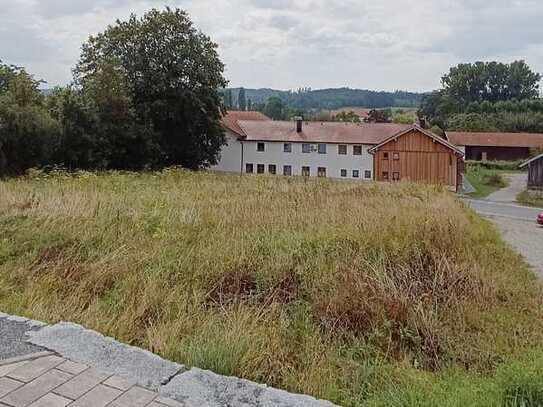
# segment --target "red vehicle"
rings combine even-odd
[[[538,215],[537,222],[538,224],[543,226],[543,213],[541,213]]]

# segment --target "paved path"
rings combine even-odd
[[[49,352],[41,352],[24,357],[0,362],[0,406],[21,407],[143,407],[183,407],[183,404],[167,398],[161,397],[156,393],[135,384],[134,382],[121,377],[105,373],[84,364],[74,362]]]
[[[520,253],[532,267],[537,274],[543,279],[543,228],[538,226],[536,222],[537,215],[543,211],[542,209],[521,206],[510,202],[515,200],[517,194],[525,188],[525,179],[522,181],[523,173],[514,177],[510,186],[494,193],[484,200],[465,199],[466,204],[479,214],[488,218],[501,230],[504,240],[512,247]],[[491,200],[501,200],[501,202]]]
[[[509,182],[509,186],[505,188],[499,190],[489,195],[485,200],[496,202],[515,203],[517,195],[527,189],[527,173],[521,173],[519,174],[512,174],[506,175]]]
[[[124,344],[78,325],[70,323],[46,324],[0,313],[1,335],[7,332],[0,355],[0,407],[166,407],[250,407],[336,407],[332,403],[305,395],[295,394],[238,378],[223,376],[197,368],[190,368],[162,358],[145,350]],[[15,359],[6,359],[7,355],[25,354]],[[16,352],[8,350],[12,347]]]
[[[465,199],[466,204],[478,213],[484,216],[493,216],[504,217],[527,221],[534,223],[539,213],[543,212],[543,209],[540,209],[522,206],[514,204],[498,202],[494,202],[487,200],[483,200]]]
[[[490,217],[489,219],[500,229],[505,240],[512,247],[522,254],[523,256],[542,280],[543,278],[543,228],[536,225],[534,221],[530,222],[502,217]]]

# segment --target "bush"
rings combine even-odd
[[[500,188],[504,188],[508,185],[504,178],[500,174],[495,173],[493,174],[484,175],[483,177],[484,184],[494,187]]]
[[[490,161],[475,161],[469,160],[465,162],[468,169],[482,168],[490,170],[513,171],[518,171],[520,166],[524,162],[523,160],[511,161],[500,161],[496,160]]]

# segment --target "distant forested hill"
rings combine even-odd
[[[287,106],[291,108],[302,109],[306,110],[311,109],[336,109],[347,106],[355,106],[371,108],[398,107],[419,107],[423,94],[402,91],[390,92],[343,88],[314,90],[308,89],[301,89],[297,91],[283,91],[264,88],[262,89],[245,89],[246,93],[246,98],[257,104],[265,103],[270,96],[279,96]],[[240,88],[231,88],[233,104],[237,106],[237,99]]]

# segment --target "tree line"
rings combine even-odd
[[[419,107],[423,94],[402,91],[390,92],[343,88],[314,90],[310,88],[300,88],[294,91],[283,91],[271,89],[256,89],[232,88],[223,90],[225,104],[229,109],[242,110],[251,101],[253,107],[266,104],[271,97],[279,98],[286,107],[290,109],[305,111],[333,110],[347,106],[371,108],[404,107]]]
[[[523,61],[515,61],[509,64],[496,62],[478,62],[471,64],[461,64],[452,68],[441,80],[442,88],[425,96],[422,100],[419,115],[438,131],[451,130],[478,131],[531,132],[543,132],[543,102],[539,97],[539,84],[542,76],[535,72]]]
[[[41,83],[23,68],[0,62],[0,175],[19,174],[34,166],[60,166],[70,169],[139,169],[178,165],[188,168],[199,168],[214,164],[225,140],[220,120],[223,112],[221,89],[228,85],[223,75],[224,67],[218,56],[216,44],[207,36],[196,29],[184,10],[167,8],[162,11],[153,9],[139,18],[133,14],[127,21],[118,21],[96,36],[91,36],[82,48],[82,54],[75,68],[73,81],[70,86],[55,89],[46,96],[39,89]]]

